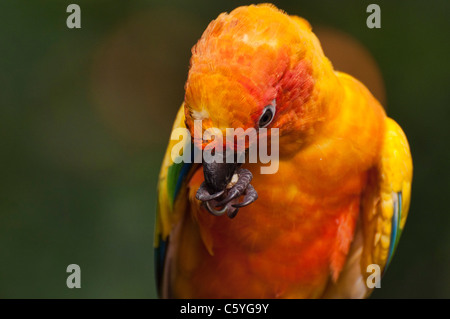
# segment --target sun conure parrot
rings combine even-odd
[[[390,263],[408,215],[412,174],[412,161],[407,140],[400,126],[386,115],[384,109],[363,84],[348,74],[336,71],[324,55],[320,44],[307,21],[297,16],[289,16],[272,5],[264,4],[239,7],[228,14],[224,12],[211,22],[193,49],[183,103],[177,114],[173,128],[188,128],[191,137],[183,149],[206,148],[207,142],[194,138],[194,121],[202,121],[200,129],[217,128],[225,134],[226,128],[268,128],[267,139],[272,128],[278,128],[279,166],[275,174],[261,174],[262,162],[217,161],[200,163],[174,160],[172,148],[179,140],[171,140],[164,158],[159,178],[155,245],[158,288],[162,298],[364,298],[374,290],[367,285],[367,279],[374,271],[368,271],[367,265],[376,264],[382,273]],[[224,143],[224,148],[236,146]]]

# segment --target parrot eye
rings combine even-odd
[[[271,103],[265,107],[259,120],[259,127],[262,128],[267,126],[271,123],[274,116],[276,107],[275,108],[276,103],[275,98]]]

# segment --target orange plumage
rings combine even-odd
[[[252,184],[259,194],[258,200],[242,209],[235,219],[210,215],[194,196],[204,180],[202,166],[194,165],[172,203],[164,188],[169,181],[167,171],[172,163],[167,153],[160,177],[160,216],[158,220],[156,245],[170,236],[163,271],[162,292],[165,297],[194,298],[298,298],[335,297],[364,297],[371,291],[361,284],[367,276],[364,271],[367,262],[377,261],[383,270],[391,255],[374,252],[380,229],[393,223],[393,218],[380,203],[383,181],[383,157],[393,151],[385,139],[387,127],[398,131],[398,126],[390,124],[381,105],[362,84],[350,76],[333,70],[309,24],[301,18],[289,16],[269,4],[237,8],[229,14],[222,14],[210,24],[193,50],[184,103],[174,127],[188,127],[193,134],[193,120],[202,120],[203,128],[252,128],[257,123],[262,111],[272,100],[276,101],[276,113],[269,127],[279,128],[280,163],[278,173],[263,176],[259,170],[261,163],[243,164],[253,175]],[[400,190],[383,187],[387,195],[403,191],[403,201],[400,205],[405,221],[408,208],[412,166],[407,143],[398,155],[407,168],[401,176]],[[395,170],[396,161],[385,160],[385,166]],[[357,258],[356,266],[348,262],[352,254]],[[356,240],[360,233],[362,243]],[[380,249],[391,249],[382,245]]]

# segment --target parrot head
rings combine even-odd
[[[327,102],[331,95],[327,93],[326,82],[333,78],[333,70],[330,63],[324,56],[319,42],[313,33],[308,22],[298,17],[288,15],[269,4],[240,7],[227,14],[223,13],[215,20],[211,22],[193,49],[188,77],[185,87],[185,111],[186,125],[193,137],[195,126],[203,132],[211,128],[219,129],[225,138],[227,128],[255,129],[258,133],[264,127],[268,140],[271,134],[271,128],[277,128],[279,136],[279,153],[280,157],[293,155],[313,138],[325,115]],[[203,163],[205,182],[197,193],[197,198],[206,203],[208,210],[214,214],[221,214],[226,211],[231,218],[239,208],[257,199],[257,193],[250,184],[251,173],[241,168],[239,162],[224,162]],[[195,146],[205,149],[208,144],[202,137],[193,140]],[[245,195],[243,203],[236,202],[240,195]],[[254,139],[245,143],[247,147],[259,139]],[[235,147],[235,145],[223,143],[224,147]],[[213,207],[223,207],[220,211]]]

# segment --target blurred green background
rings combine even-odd
[[[0,298],[82,298],[151,298],[156,297],[153,270],[153,228],[157,175],[174,116],[182,100],[191,49],[209,22],[220,13],[251,2],[229,1],[3,1],[0,6]],[[410,141],[415,167],[410,216],[395,258],[379,289],[373,294],[373,298],[450,297],[450,216],[446,201],[449,190],[449,147],[450,91],[448,87],[450,70],[449,47],[450,32],[449,1],[295,1],[275,1],[280,9],[307,18],[315,30],[322,27],[345,33],[371,54],[372,61],[384,81],[374,85],[389,114],[403,127]],[[81,289],[67,289],[66,284],[66,266],[72,263],[81,265]],[[81,5],[81,29],[68,29],[66,8],[71,2]],[[381,29],[368,29],[366,7],[371,2],[381,6]]]

